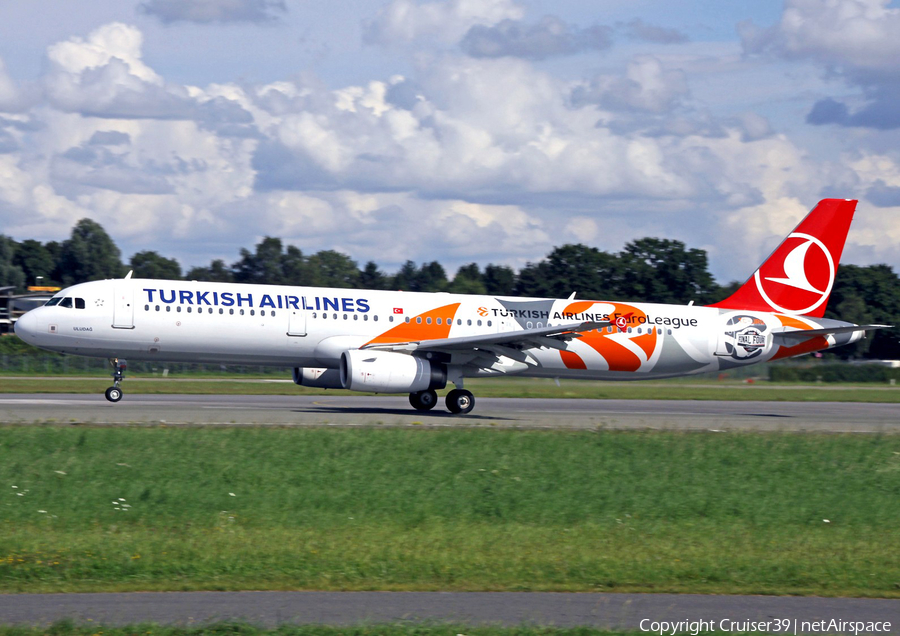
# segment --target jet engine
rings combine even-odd
[[[329,389],[339,389],[343,388],[341,381],[340,372],[338,369],[314,368],[303,367],[305,368],[293,368],[292,373],[292,377],[295,384],[309,387]]]
[[[383,393],[413,393],[444,388],[447,382],[446,367],[415,356],[394,352],[363,350],[351,350],[343,352],[341,359],[340,377],[343,388],[356,391],[365,391]]]

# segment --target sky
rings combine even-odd
[[[860,199],[842,262],[900,266],[900,25],[900,5],[886,0],[681,0],[673,2],[638,0],[171,0],[5,0],[0,3],[0,232],[15,239],[64,240],[79,218],[92,218],[107,230],[127,258],[145,249],[178,259],[185,270],[219,258],[231,263],[265,236],[275,236],[309,254],[332,248],[392,273],[405,261],[440,261],[451,274],[463,263],[523,265],[543,259],[556,245],[582,243],[616,253],[629,241],[648,236],[674,239],[709,252],[710,270],[719,281],[744,280],[821,197]]]

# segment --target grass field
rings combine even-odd
[[[283,589],[360,590],[561,590],[801,594],[900,597],[900,436],[629,432],[541,432],[478,430],[279,429],[0,427],[0,592]]]
[[[199,627],[174,627],[146,624],[118,627],[89,624],[85,625],[67,621],[56,623],[48,628],[6,627],[0,626],[0,636],[120,636],[373,636],[461,636],[553,636],[635,636],[641,632],[614,631],[586,628],[564,628],[525,626],[512,627],[484,626],[473,627],[447,624],[403,624],[344,626],[340,627],[284,625],[276,629],[266,629],[243,623],[223,623]]]
[[[468,379],[465,385],[479,397],[637,399],[723,400],[878,402],[900,403],[900,386],[864,384],[825,384],[819,385],[779,384],[764,382],[750,384],[738,381],[718,381],[706,378],[640,382],[561,381],[559,387],[553,380],[524,378]],[[139,377],[126,379],[122,386],[126,394],[217,394],[284,395],[321,395],[335,393],[298,386],[288,381],[274,381],[270,378],[236,379],[232,378],[190,378],[170,379]],[[112,383],[109,378],[65,377],[31,378],[3,377],[0,381],[0,393],[101,393]]]

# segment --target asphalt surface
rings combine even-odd
[[[182,593],[152,593],[0,595],[0,624],[47,624],[64,617],[95,624],[118,625],[146,621],[168,624],[194,624],[225,620],[241,620],[270,627],[284,623],[335,624],[435,621],[472,625],[488,623],[510,625],[533,624],[563,626],[591,626],[615,629],[650,629],[654,621],[712,621],[712,630],[805,633],[853,633],[854,627],[839,622],[890,622],[890,627],[880,633],[900,634],[900,600],[782,597],[639,594],[543,593],[347,592],[190,592]],[[787,620],[788,625],[770,623],[752,630],[745,622]],[[803,623],[838,621],[830,630]],[[854,630],[861,633],[876,633],[873,629]]]
[[[441,404],[429,412],[417,412],[409,406],[406,396],[260,396],[238,395],[128,395],[120,403],[112,404],[99,395],[45,394],[0,394],[0,422],[9,423],[53,422],[57,423],[202,425],[357,426],[383,425],[453,427],[464,426],[488,426],[526,428],[576,428],[722,430],[861,432],[900,432],[900,404],[861,403],[641,400],[545,399],[476,398],[475,409],[466,416],[451,415]]]

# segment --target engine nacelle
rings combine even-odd
[[[394,352],[363,350],[350,350],[343,353],[341,358],[340,377],[344,389],[383,393],[411,393],[431,389],[440,389],[445,387],[447,382],[447,372],[444,366],[415,356]]]
[[[315,368],[293,368],[292,373],[292,377],[295,384],[309,387],[331,389],[339,389],[343,388],[339,369]]]

